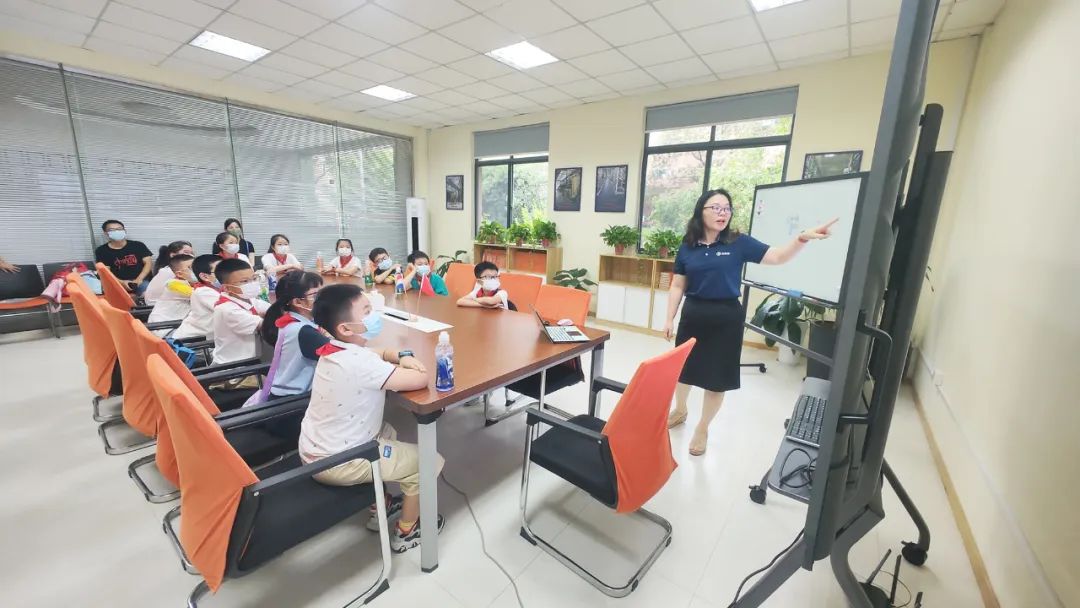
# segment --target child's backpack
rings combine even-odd
[[[171,338],[165,338],[166,343],[171,347],[186,367],[190,369],[194,368],[197,361],[197,356],[196,351]]]

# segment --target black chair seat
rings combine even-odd
[[[207,392],[212,401],[217,405],[220,410],[224,412],[240,408],[258,389],[208,389]]]
[[[556,391],[584,381],[584,374],[579,358],[569,362],[547,369],[547,380],[544,393],[550,394]],[[526,395],[536,400],[540,399],[541,374],[538,373],[506,386],[509,390]]]
[[[617,502],[617,490],[613,463],[609,453],[596,441],[560,427],[552,427],[532,443],[531,458],[533,462],[585,491],[604,504],[614,508]],[[606,421],[587,415],[572,417],[569,422],[600,433]]]
[[[246,545],[231,575],[241,575],[256,568],[298,544],[322,532],[343,520],[368,508],[375,502],[374,486],[370,483],[351,486],[329,486],[305,477],[283,490],[265,493],[256,498],[246,490],[237,516],[238,524],[246,517],[252,517],[250,537],[245,539],[233,538],[230,543],[243,541]],[[260,479],[267,479],[303,466],[298,455],[294,454],[281,461],[268,466],[256,472]],[[235,525],[233,530],[244,529],[242,525]]]
[[[246,463],[253,466],[258,466],[279,457],[283,454],[296,450],[297,446],[297,438],[289,438],[276,435],[263,426],[254,426],[232,430],[226,433],[226,438],[230,444]]]

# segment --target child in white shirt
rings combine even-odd
[[[175,241],[167,245],[160,247],[158,257],[154,264],[154,276],[150,281],[143,295],[144,301],[148,304],[153,304],[164,295],[167,282],[175,277],[174,273],[169,266],[169,262],[173,256],[182,254],[194,257],[194,250],[192,244],[187,241]]]
[[[152,323],[181,320],[185,319],[191,310],[191,295],[193,291],[191,284],[193,278],[192,265],[195,257],[185,254],[179,254],[172,257],[169,261],[169,266],[175,277],[167,281],[148,318],[148,322]]]
[[[303,270],[303,266],[296,257],[290,251],[290,241],[284,234],[274,234],[270,240],[270,247],[267,253],[262,256],[262,266],[273,285],[286,273],[292,270]]]
[[[269,304],[259,298],[261,287],[251,267],[246,260],[234,258],[220,261],[215,270],[215,275],[222,288],[220,297],[215,304],[213,314],[214,349],[212,359],[214,365],[226,364],[259,356],[258,331]]]
[[[515,306],[509,300],[507,291],[501,289],[498,266],[489,261],[482,261],[475,266],[474,272],[477,282],[473,289],[457,301],[457,306],[516,310]]]
[[[358,275],[361,271],[360,260],[356,259],[353,254],[354,251],[351,239],[343,238],[338,240],[335,247],[337,255],[330,259],[328,267],[321,271],[325,274],[347,275],[352,276]]]
[[[181,324],[173,333],[171,337],[180,340],[201,337],[208,339],[213,339],[213,315],[214,307],[220,296],[220,287],[214,275],[214,270],[221,259],[218,255],[204,254],[195,258],[192,267],[192,274],[196,279],[190,299],[190,311]]]

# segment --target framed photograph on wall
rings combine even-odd
[[[596,172],[596,185],[594,206],[596,212],[625,212],[626,208],[628,165],[615,165],[613,166],[598,166]]]
[[[447,210],[464,210],[464,201],[463,197],[464,189],[464,175],[449,175],[445,177],[446,207]]]
[[[554,211],[580,211],[581,201],[581,192],[582,170],[582,167],[555,168],[554,187]]]
[[[861,150],[847,151],[824,153],[809,153],[805,155],[802,179],[807,179],[842,175],[859,172],[861,168],[861,162],[863,154],[862,149]]]

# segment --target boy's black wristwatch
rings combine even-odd
[[[398,352],[398,356],[399,362],[405,357],[413,357],[415,356],[413,351],[409,350],[403,350]]]

